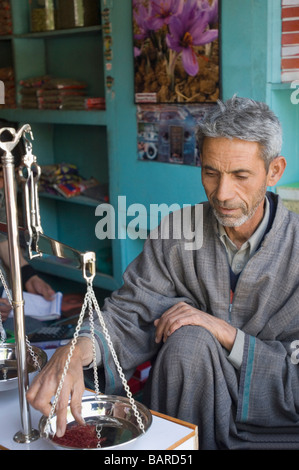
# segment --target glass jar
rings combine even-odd
[[[29,0],[30,6],[31,31],[34,32],[50,31],[55,29],[55,17],[54,0]]]
[[[100,23],[100,9],[98,0],[56,0],[57,10],[57,29],[64,29],[96,25]]]

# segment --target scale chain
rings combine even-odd
[[[94,292],[91,280],[87,280],[87,290],[81,310],[78,321],[65,365],[53,402],[45,427],[45,434],[48,435],[48,430],[50,426],[50,422],[54,414],[68,369],[83,321],[87,305],[89,309],[89,319],[93,349],[93,363],[96,399],[100,399],[100,394],[98,380],[96,357],[95,340],[94,328],[93,311],[92,307],[94,306],[102,328],[105,337],[123,385],[140,429],[144,433],[145,431],[143,422],[129,387],[126,379],[119,362],[103,318],[96,298]]]
[[[4,343],[6,339],[6,333],[4,328],[3,325],[1,311],[0,312],[0,321],[1,339],[1,343]],[[1,269],[0,270],[0,278],[4,287],[6,283]],[[10,293],[9,294],[10,296]]]
[[[4,344],[6,340],[6,333],[4,328],[3,325],[1,311],[0,312],[0,328],[1,334],[0,345]],[[5,368],[2,369],[3,380],[7,380],[7,369]]]
[[[47,422],[45,428],[45,433],[48,434],[48,429],[50,425],[50,422],[54,414],[61,391],[63,386],[64,380],[68,370],[69,366],[77,341],[81,327],[84,318],[84,314],[87,306],[88,298],[86,293],[84,300],[79,317],[78,323],[77,323],[71,344],[69,352],[64,368],[53,402],[50,413],[48,417]]]
[[[93,362],[94,378],[95,392],[97,397],[100,395],[98,379],[97,367],[96,356],[95,337],[94,328],[93,312],[92,305],[92,301],[90,296],[88,295],[89,316],[90,327],[91,331],[91,335],[93,351]]]
[[[26,345],[32,358],[35,368],[40,372],[41,368],[38,358],[33,349],[31,345],[27,336],[26,334],[25,339]],[[7,284],[5,278],[1,269],[0,270],[0,279],[1,281],[7,296],[7,298],[12,308],[13,308],[13,301]],[[5,329],[4,331],[1,315],[1,311],[0,314],[0,319],[1,339],[2,342],[2,328],[5,334]]]
[[[91,287],[91,296],[94,303],[95,308],[108,345],[116,366],[124,388],[131,405],[139,427],[142,432],[145,432],[143,423],[131,392],[124,374],[119,362],[113,345],[108,331],[103,318],[93,290]]]

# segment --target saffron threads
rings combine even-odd
[[[98,438],[96,426],[95,424],[87,424],[83,425],[75,424],[67,427],[65,434],[61,437],[53,436],[53,442],[61,446],[74,448],[89,449],[96,448],[104,442],[107,438]]]

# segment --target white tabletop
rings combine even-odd
[[[134,441],[128,444],[122,445],[120,450],[152,450],[179,449],[194,449],[196,429],[195,427],[186,423],[172,421],[166,417],[162,417],[161,415],[153,414],[153,421],[151,426],[147,432]],[[18,390],[14,389],[0,392],[0,446],[12,450],[55,450],[51,443],[41,438],[29,444],[19,444],[15,442],[13,438],[16,433],[21,430],[21,424]],[[33,429],[38,429],[38,425],[42,414],[30,407],[30,415]],[[92,392],[86,392],[87,395]]]

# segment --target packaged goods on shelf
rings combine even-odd
[[[87,85],[85,82],[68,78],[55,78],[46,76],[27,79],[20,82],[21,88],[20,92],[21,96],[21,106],[24,108],[37,108],[43,110],[101,110],[105,109],[105,99],[102,97],[87,97]]]
[[[81,81],[65,78],[51,78],[38,92],[38,103],[39,109],[73,109],[77,110],[84,109],[84,103],[86,92],[87,84]]]
[[[15,90],[14,71],[12,67],[2,67],[4,68],[0,68],[0,80],[4,83],[5,97],[5,102],[4,104],[0,104],[0,109],[7,108],[15,108],[16,106],[16,94]]]
[[[48,75],[44,75],[40,76],[32,77],[20,81],[20,85],[25,88],[33,88],[37,89],[42,87],[45,83],[51,79],[52,78]]]
[[[38,104],[36,92],[36,89],[32,88],[26,88],[21,90],[21,104],[22,108],[27,108],[31,109],[38,108]]]
[[[47,75],[43,76],[33,77],[20,81],[21,90],[20,88],[21,99],[20,103],[21,107],[31,109],[37,109],[38,107],[37,91],[48,81],[50,80],[50,77]]]
[[[58,194],[64,197],[68,198],[80,195],[102,202],[108,202],[109,199],[108,194],[108,185],[100,183],[97,179],[93,178],[87,179],[82,177],[79,173],[79,171],[76,165],[68,163],[59,163],[61,164],[45,165],[41,167],[41,174],[39,187],[39,191],[54,194]]]
[[[38,97],[38,105],[39,109],[43,109],[45,110],[49,109],[60,110],[64,109],[67,110],[85,110],[84,103],[84,97],[80,96],[66,95],[60,95],[50,97]]]
[[[73,104],[77,104],[75,100],[79,95],[85,95],[84,89],[88,86],[85,83],[70,79],[59,79],[46,76],[42,76],[40,77],[35,77],[20,81],[21,88],[20,92],[21,96],[21,106],[25,108],[52,109],[70,109]],[[66,106],[62,106],[64,102]]]
[[[85,99],[85,109],[90,110],[105,110],[106,108],[105,102],[105,98],[100,97],[96,98],[89,97]]]
[[[84,89],[88,86],[87,85],[86,83],[81,81],[69,78],[54,78],[54,77],[44,83],[43,88],[43,89],[50,90],[65,90],[76,89],[74,90],[80,89]]]
[[[69,163],[60,163],[62,164],[45,165],[41,166],[41,174],[39,186],[39,191],[55,194],[58,192],[55,188],[55,186],[66,184],[74,184],[79,185],[82,179],[79,174],[77,166]]]
[[[6,0],[0,0],[0,35],[8,35],[12,34],[12,21],[11,10],[10,1]]]
[[[31,32],[37,32],[50,31],[55,29],[55,15],[54,0],[45,0],[41,3],[40,0],[30,0],[30,12]]]

